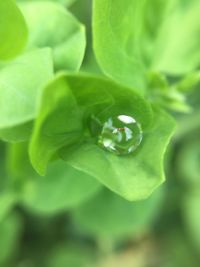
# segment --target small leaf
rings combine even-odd
[[[171,85],[170,84],[165,75],[162,74],[157,72],[149,72],[148,79],[149,94],[150,100],[154,103],[156,103],[162,107],[163,107],[168,110],[171,110],[177,112],[182,112],[187,113],[191,112],[192,109],[189,104],[187,104],[185,95],[181,91],[179,87],[179,82]],[[195,84],[195,79],[193,81]]]
[[[147,230],[150,230],[153,222],[159,213],[162,201],[162,191],[155,192],[148,200],[144,200],[139,202],[135,202],[131,203],[125,200],[108,190],[104,189],[105,190],[100,191],[97,195],[90,200],[71,211],[72,217],[75,223],[89,234],[97,236],[101,238],[103,237],[110,238],[126,238],[131,235],[138,235],[146,233]]]
[[[52,47],[55,69],[58,70],[63,69],[73,71],[77,71],[80,67],[84,56],[86,43],[85,33],[85,29],[83,25],[78,22],[76,18],[63,7],[60,5],[52,2],[38,1],[33,2],[23,3],[20,6],[23,13],[27,21],[30,33],[29,38],[29,47]]]
[[[14,57],[19,53],[21,52],[25,45],[26,44],[28,32],[26,24],[24,19],[20,11],[13,0],[2,0],[4,1],[0,1],[0,39],[1,37],[0,46],[0,60],[6,60]]]
[[[42,87],[53,75],[51,52],[48,48],[43,49],[38,49],[27,53],[17,58],[16,60],[9,63],[3,68],[0,71],[0,129],[10,128],[11,127],[26,123],[35,118],[37,113],[38,105],[39,100],[42,93]]]
[[[175,87],[177,88],[177,90],[181,92],[186,93],[191,90],[195,88],[196,86],[200,84],[200,71],[197,71],[190,73],[184,77],[181,81],[176,84],[175,83]]]

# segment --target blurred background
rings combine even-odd
[[[59,197],[63,193],[63,177],[57,177],[56,171],[48,184],[43,181],[26,177],[26,181],[20,177],[20,169],[17,176],[13,175],[16,162],[15,151],[20,149],[0,142],[0,267],[119,267],[198,267],[200,260],[200,86],[196,86],[187,95],[187,101],[191,108],[191,112],[184,114],[173,113],[178,124],[176,133],[166,153],[165,162],[166,182],[147,200],[131,203],[116,195],[107,189],[102,187],[83,201],[71,207],[65,207]],[[101,74],[94,57],[91,46],[91,0],[79,0],[71,6],[70,10],[82,23],[86,25],[88,42],[87,51],[82,70]],[[18,153],[17,164],[27,165],[27,154],[21,154],[21,164]],[[38,194],[34,202],[30,200],[30,194]],[[20,192],[23,191],[22,201],[16,201]],[[21,147],[26,147],[26,144],[21,144]]]

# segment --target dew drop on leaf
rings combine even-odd
[[[97,141],[99,146],[108,151],[118,155],[126,155],[131,153],[137,149],[141,142],[143,137],[143,134],[141,126],[134,118],[126,115],[119,115],[114,117],[110,117],[101,125],[101,129],[99,132],[98,137],[98,141]]]

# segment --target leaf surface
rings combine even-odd
[[[62,6],[58,4],[52,2],[38,1],[33,2],[23,3],[20,6],[23,13],[27,21],[30,34],[28,46],[31,47],[51,47],[53,52],[54,64],[56,71],[61,69],[72,71],[77,71],[80,67],[84,56],[86,43],[85,36],[85,29],[83,25],[69,12]]]
[[[34,133],[31,141],[30,152],[31,160],[34,167],[40,174],[44,174],[46,166],[51,157],[60,149],[59,155],[70,165],[76,169],[90,175],[118,194],[129,200],[134,200],[146,198],[164,181],[163,162],[163,158],[167,145],[174,130],[174,121],[168,114],[157,108],[152,112],[151,106],[137,93],[130,89],[124,87],[102,78],[85,75],[69,75],[61,74],[56,77],[45,89],[39,116],[36,121]],[[110,117],[121,114],[131,116],[135,118],[141,125],[143,132],[143,141],[139,148],[133,153],[127,156],[117,156],[100,148],[97,144],[96,140],[97,136],[92,136],[89,127],[92,115],[105,122]]]
[[[146,72],[148,69],[156,71],[160,71],[172,75],[180,75],[194,70],[199,66],[200,60],[200,53],[198,48],[200,45],[200,27],[198,14],[200,8],[199,1],[194,0],[190,1],[168,0],[154,0],[150,1],[146,0],[127,0],[123,1],[117,0],[94,0],[93,13],[93,41],[94,49],[98,62],[105,74],[122,83],[131,87],[135,87],[140,91],[146,87]]]
[[[131,90],[126,88],[126,92],[118,85],[107,80],[91,76],[77,75],[70,75],[60,74],[53,80],[49,84],[45,89],[41,103],[41,107],[38,118],[36,120],[33,134],[30,146],[30,153],[31,161],[34,167],[40,174],[44,174],[46,166],[51,157],[56,153],[56,151],[65,146],[68,147],[77,143],[77,147],[84,137],[83,136],[90,138],[88,123],[92,115],[101,114],[102,117],[108,116],[114,113],[125,112],[127,115],[134,114],[134,118],[140,122],[143,128],[146,128],[151,123],[152,115],[150,106],[139,96]]]
[[[0,60],[7,60],[14,57],[21,52],[25,45],[27,41],[28,32],[26,24],[23,16],[17,6],[14,0],[4,0],[0,2],[0,40],[1,38],[0,45]]]
[[[138,200],[146,198],[165,180],[163,166],[163,159],[165,151],[175,127],[174,120],[167,114],[159,110],[155,110],[154,127],[145,133],[143,139],[142,143],[136,151],[127,156],[118,156],[104,150],[94,144],[85,143],[77,149],[68,154],[67,151],[62,150],[62,157],[72,166],[93,176],[110,189],[116,193],[131,201]]]
[[[144,1],[132,1],[128,0],[122,1],[118,0],[114,1],[110,0],[95,0],[93,8],[93,32],[94,50],[98,61],[105,74],[126,85],[140,89],[145,88],[145,70],[144,65],[140,60],[138,43],[134,42],[137,38],[140,25],[137,24],[141,13],[140,10]]]
[[[52,58],[50,49],[46,48],[44,49],[38,49],[24,54],[8,64],[0,70],[0,130],[3,129],[23,124],[33,119],[37,115],[38,103],[40,99],[42,92],[42,87],[53,75]]]
[[[34,126],[34,128],[30,144],[30,148],[29,150],[31,162],[32,164],[39,174],[44,175],[45,173],[48,162],[57,151],[59,149],[64,146],[73,144],[79,141],[82,135],[82,114],[77,105],[76,100],[68,86],[65,77],[61,75],[62,76],[58,76],[48,84],[44,90],[44,93],[42,97],[40,110]]]
[[[199,49],[200,43],[200,30],[199,15],[200,5],[199,1],[194,0],[190,1],[180,1],[178,5],[174,8],[169,16],[164,21],[160,30],[155,47],[155,51],[152,63],[152,68],[157,69],[163,72],[173,75],[179,75],[190,72],[194,70],[199,67],[200,61],[200,53]]]

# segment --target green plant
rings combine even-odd
[[[114,243],[127,239],[130,234],[136,236],[150,229],[161,211],[161,204],[166,195],[167,190],[159,186],[165,181],[164,166],[164,156],[171,137],[175,133],[176,119],[179,123],[179,113],[189,113],[194,105],[186,102],[186,96],[194,93],[200,78],[199,70],[200,54],[198,49],[200,41],[198,17],[199,1],[195,0],[133,0],[93,0],[92,20],[92,32],[88,29],[86,37],[85,27],[74,15],[84,19],[87,26],[87,15],[82,8],[89,1],[59,1],[5,0],[0,2],[0,101],[0,137],[1,141],[0,176],[0,231],[5,228],[6,253],[0,254],[0,264],[14,264],[6,260],[13,251],[14,242],[20,234],[20,213],[15,207],[28,213],[52,218],[61,213],[68,213],[73,225],[77,227],[75,232],[85,233],[93,237],[102,249],[102,242],[108,242],[112,248]],[[91,251],[83,251],[82,247],[67,244],[69,253],[65,256],[62,247],[49,248],[47,243],[41,245],[41,252],[44,247],[53,252],[52,261],[43,255],[41,261],[45,266],[74,267],[94,266],[94,260],[91,256]],[[190,152],[195,159],[191,161],[193,165],[199,154],[199,140],[183,148],[183,161],[188,162],[187,156]],[[42,218],[40,228],[44,227],[48,235],[55,226]],[[184,201],[186,206],[191,204],[194,210],[200,198],[188,199]],[[197,183],[199,166],[196,162],[193,183]],[[184,130],[179,130],[176,135],[178,142],[183,139]],[[75,260],[76,248],[80,256],[80,262]],[[34,253],[29,257],[34,258],[35,247],[26,253]],[[199,129],[199,120],[195,119],[194,126]],[[41,263],[36,258],[34,267]],[[93,50],[91,46],[91,34],[93,42]],[[197,217],[195,225],[200,221]],[[191,218],[193,214],[185,216]]]

